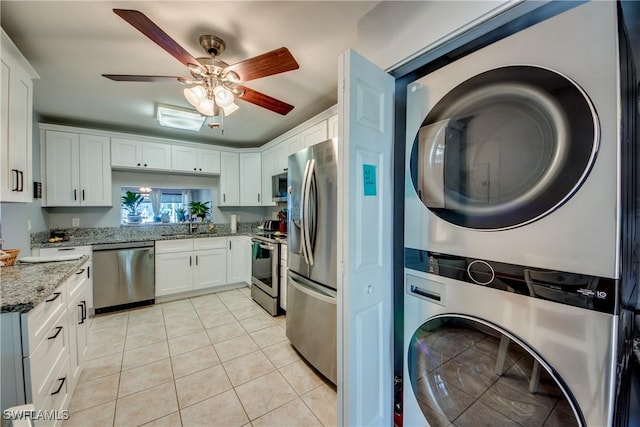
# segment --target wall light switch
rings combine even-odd
[[[74,227],[78,227],[80,224],[80,219],[78,218],[72,218],[72,226]]]

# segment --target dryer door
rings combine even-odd
[[[599,142],[599,127],[594,107],[581,88],[564,76],[548,69],[531,66],[510,66],[491,70],[476,76],[457,86],[440,100],[428,114],[414,142],[411,158],[412,182],[423,204],[438,216],[454,224],[475,229],[490,230],[511,228],[537,220],[560,206],[574,194],[586,178],[596,156]]]
[[[414,332],[408,348],[408,369],[411,386],[405,385],[405,393],[413,393],[418,405],[429,425],[436,426],[458,425],[463,426],[491,425],[498,426],[541,425],[583,426],[585,422],[571,395],[550,367],[515,337],[509,335],[486,322],[459,315],[443,315],[430,319]]]

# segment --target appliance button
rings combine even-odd
[[[490,264],[485,261],[481,260],[474,260],[468,264],[467,268],[467,272],[470,279],[475,283],[481,285],[488,285],[494,280],[495,276],[495,272],[493,268]]]

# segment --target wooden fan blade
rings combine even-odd
[[[103,77],[116,81],[127,82],[173,82],[180,81],[183,77],[163,76],[134,75],[108,74],[102,74]]]
[[[199,62],[189,53],[147,17],[142,13],[136,10],[120,9],[112,9],[115,13],[154,42],[182,63],[187,66],[191,64],[200,66]]]
[[[283,115],[287,114],[295,107],[291,105],[271,97],[267,95],[244,86],[237,86],[238,89],[244,90],[244,94],[238,98]]]
[[[294,70],[299,68],[298,64],[287,48],[283,47],[226,67],[223,71],[223,75],[229,71],[232,71],[239,75],[241,81],[244,82],[288,71]]]

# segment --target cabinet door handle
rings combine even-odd
[[[52,298],[45,300],[45,302],[51,302],[57,299],[61,294],[61,292],[54,292]]]
[[[84,307],[82,302],[79,304],[77,304],[77,307],[80,308],[80,321],[77,323],[79,324],[83,324],[84,322]]]
[[[58,251],[71,251],[75,250],[75,248],[58,248]]]
[[[229,242],[229,249],[230,251],[232,247],[232,243],[230,240]]]
[[[82,300],[81,302],[83,306],[83,314],[82,321],[86,320],[87,318],[87,305],[86,300]]]
[[[84,273],[85,269],[83,268],[79,270],[74,274],[79,275],[80,275]]]
[[[198,264],[198,255],[196,255],[195,257],[196,263],[196,267]]]
[[[23,171],[18,170],[20,171],[18,171],[20,178],[20,187],[18,191],[21,192],[24,190],[24,175]]]
[[[227,194],[223,193],[223,202],[227,201],[226,200],[226,195]]]
[[[14,189],[13,187],[11,191],[18,191],[19,189],[19,183],[18,185],[19,179],[19,171],[16,169],[11,169],[12,174],[15,173],[15,177],[14,181],[15,187]]]
[[[197,171],[197,168],[193,168],[194,171]]]
[[[141,166],[141,163],[137,163],[137,166]]]
[[[145,162],[144,167],[147,167],[147,163],[146,164]]]
[[[260,202],[260,193],[258,193],[258,202]]]
[[[91,275],[90,277],[90,266],[88,266],[87,269],[87,279],[90,279]]]
[[[56,391],[52,392],[51,395],[54,395],[59,393],[63,387],[66,381],[66,377],[62,377],[64,378],[59,378],[58,381],[60,381],[60,384]]]
[[[83,188],[82,193],[82,199],[84,202],[85,198],[85,191]]]
[[[48,338],[50,340],[57,338],[57,337],[63,329],[63,327],[61,326],[57,326],[56,329],[56,333]]]
[[[202,171],[201,167],[200,169],[199,167],[199,171]]]
[[[190,256],[190,266],[192,266],[192,256]]]
[[[74,201],[78,200],[77,199],[77,189],[75,189],[73,190],[74,196]]]

